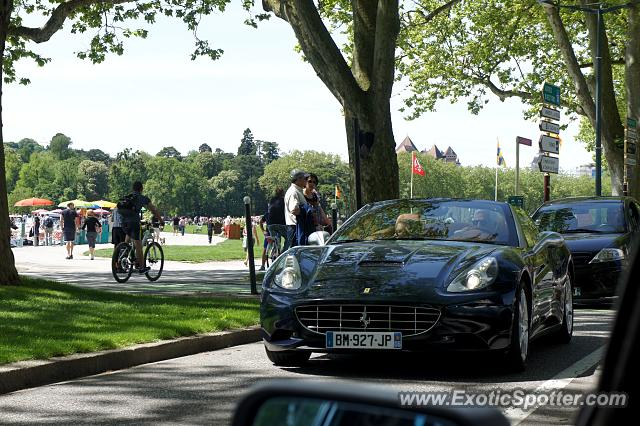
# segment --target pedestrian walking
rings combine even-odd
[[[180,218],[176,215],[172,220],[173,224],[173,236],[178,236]]]
[[[275,253],[277,256],[281,251],[281,241],[285,241],[285,246],[286,248],[287,231],[287,227],[285,219],[284,189],[280,188],[277,188],[268,205],[267,220],[267,229],[271,238],[276,248]]]
[[[66,244],[67,255],[66,259],[73,259],[73,251],[76,233],[78,229],[77,218],[78,220],[78,215],[75,209],[74,203],[71,202],[67,204],[67,208],[61,213],[62,228],[63,232],[63,237]]]
[[[33,224],[33,232],[34,246],[39,246],[39,241],[40,227],[41,221],[39,215],[35,215],[34,217]]]
[[[44,220],[43,223],[45,231],[45,246],[49,246],[53,245],[53,240],[54,222],[51,216],[47,216]]]
[[[306,174],[303,170],[293,169],[290,174],[291,184],[284,197],[285,211],[285,220],[287,227],[287,239],[283,250],[285,251],[289,248],[297,245],[297,233],[296,229],[297,223],[297,217],[301,211],[301,207],[307,203],[304,197],[303,189],[306,184]]]
[[[187,223],[187,219],[184,217],[182,217],[179,222],[179,230],[181,234],[181,236],[184,236],[185,232],[186,225]]]
[[[213,219],[214,218],[210,217],[207,222],[207,229],[208,241],[210,245],[212,242],[212,238],[214,230],[214,224]]]
[[[87,217],[82,226],[82,230],[86,230],[86,237],[88,242],[90,254],[90,259],[94,260],[95,249],[97,236],[102,230],[101,224],[99,220],[95,217],[93,210],[88,210]]]

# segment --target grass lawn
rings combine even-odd
[[[242,248],[242,240],[226,240],[216,245],[206,246],[192,246],[172,245],[163,246],[165,260],[198,263],[214,261],[221,261],[244,260],[245,254]],[[257,230],[260,243],[254,246],[254,256],[257,260],[261,259],[262,253],[264,237],[259,228]],[[98,249],[94,252],[97,257],[111,257],[113,251],[112,247],[107,249]],[[83,254],[88,255],[88,250]]]
[[[146,296],[123,294],[84,289],[64,284],[21,277],[21,286],[10,286],[0,285],[0,364],[31,359],[45,359],[56,356],[118,348],[135,344],[254,325],[259,323],[259,302],[254,299]]]

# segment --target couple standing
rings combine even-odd
[[[324,212],[320,204],[320,198],[317,191],[318,177],[312,173],[307,173],[301,170],[293,169],[290,175],[292,184],[287,191],[284,198],[285,210],[285,220],[287,227],[286,244],[284,250],[297,245],[307,245],[309,236],[317,231],[323,231],[325,226],[330,225],[330,221]]]

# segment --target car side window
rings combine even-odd
[[[537,227],[527,214],[521,209],[517,207],[512,207],[513,211],[516,213],[516,217],[520,225],[523,234],[526,241],[527,246],[531,247],[535,245],[535,243],[539,230]]]

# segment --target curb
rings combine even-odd
[[[24,361],[0,366],[0,395],[22,389],[30,388],[131,367],[143,364],[155,362],[260,341],[262,336],[260,327],[256,326],[248,328],[193,336],[145,344],[141,344],[124,348],[85,354],[76,354],[64,357],[57,357],[46,360]]]

